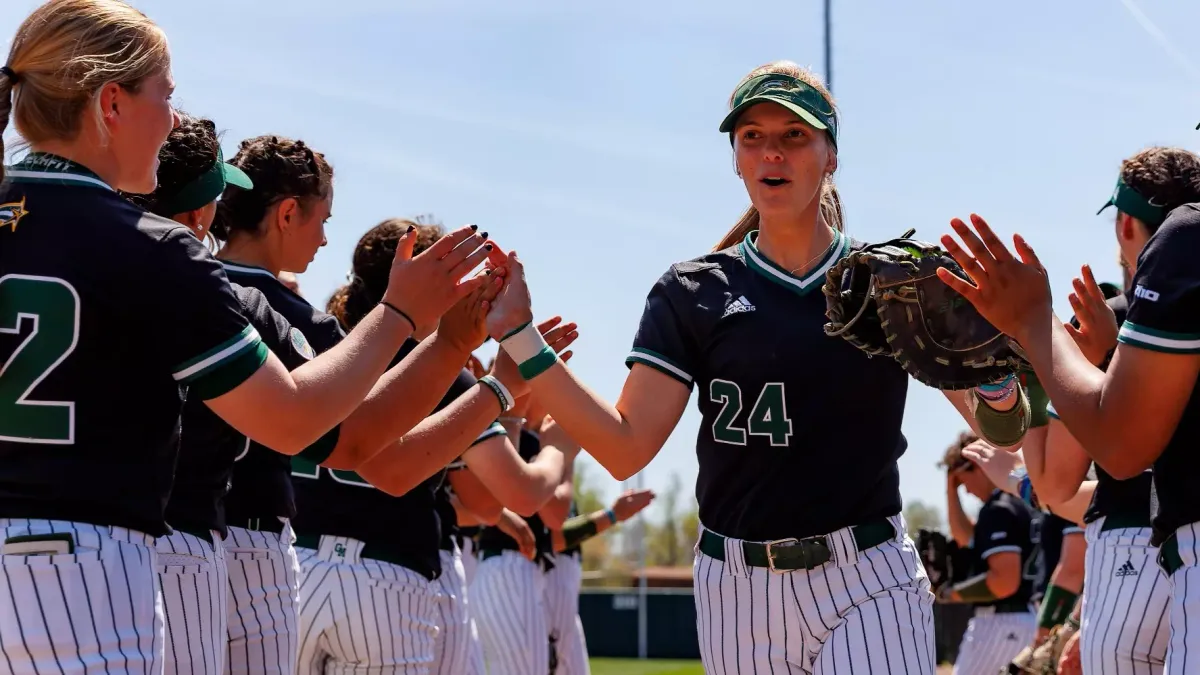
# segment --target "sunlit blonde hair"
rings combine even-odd
[[[146,78],[166,71],[169,67],[169,50],[166,36],[161,29],[142,13],[120,0],[50,0],[32,12],[19,27],[11,45],[6,64],[16,74],[16,80],[0,74],[0,136],[12,116],[17,132],[29,143],[74,139],[80,131],[83,115],[90,110],[100,121],[102,114],[96,94],[107,83],[116,83],[135,92]],[[0,157],[4,149],[0,139]]]
[[[836,113],[836,102],[820,78],[809,70],[791,61],[776,61],[756,68],[742,78],[730,98],[730,106],[732,110],[734,94],[748,81],[763,74],[784,74],[795,78],[812,87],[822,95]],[[820,215],[823,222],[839,231],[843,230],[843,217],[840,197],[836,188],[832,175],[827,175],[822,185],[820,197]],[[751,204],[738,221],[716,246],[713,250],[721,250],[734,245],[740,241],[750,232],[759,227],[760,219],[757,209]]]

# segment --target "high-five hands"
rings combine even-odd
[[[974,214],[970,216],[974,230],[960,219],[952,219],[951,224],[963,245],[950,235],[943,235],[941,244],[971,278],[966,281],[945,268],[937,269],[939,278],[973,304],[983,317],[1004,333],[1024,344],[1031,331],[1045,327],[1053,314],[1047,274],[1032,248],[1019,234],[1013,235],[1014,246],[1021,259],[1015,258],[980,216]]]
[[[1114,311],[1107,303],[1102,290],[1097,283],[1089,266],[1085,265],[1081,271],[1081,277],[1073,280],[1073,291],[1069,296],[1070,304],[1075,314],[1079,327],[1066,323],[1066,329],[1085,356],[1094,365],[1099,366],[1103,364],[1111,350],[1116,347],[1119,329]]]

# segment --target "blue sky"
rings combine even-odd
[[[344,278],[358,235],[385,217],[433,213],[449,226],[475,222],[525,258],[539,316],[559,312],[582,327],[572,366],[593,389],[614,400],[627,373],[623,364],[649,287],[671,263],[705,253],[747,205],[726,138],[716,131],[731,90],[746,70],[781,57],[823,69],[821,2],[730,4],[706,0],[570,3],[536,0],[495,2],[359,0],[144,0],[134,3],[163,25],[172,42],[178,104],[224,128],[227,156],[242,138],[267,132],[302,138],[327,155],[336,168],[336,197],[327,246],[300,280],[305,295],[319,306]],[[1119,280],[1110,214],[1094,215],[1111,191],[1121,159],[1150,144],[1200,147],[1200,45],[1188,37],[1200,23],[1200,5],[1167,0],[975,3],[936,1],[834,0],[834,89],[842,114],[839,181],[851,234],[866,241],[888,238],[915,226],[919,237],[935,241],[952,217],[979,212],[1004,234],[1021,231],[1049,266],[1060,310],[1070,313],[1064,296],[1081,263],[1091,263],[1102,280]],[[912,382],[904,428],[911,446],[901,462],[903,496],[944,506],[944,481],[933,464],[963,424],[939,393]],[[673,471],[693,485],[698,414],[692,403],[672,438],[644,473],[648,485],[662,488]],[[9,37],[36,1],[10,0],[0,5],[0,26]],[[838,452],[839,448],[803,448],[807,452]],[[605,475],[610,497],[619,486]]]

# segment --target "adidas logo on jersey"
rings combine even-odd
[[[1116,578],[1117,577],[1137,576],[1138,572],[1134,567],[1131,562],[1127,560],[1115,573]]]
[[[738,313],[751,312],[756,311],[756,307],[743,295],[729,302],[722,316],[724,318]]]

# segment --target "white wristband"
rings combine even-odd
[[[500,380],[490,375],[486,375],[478,380],[479,382],[492,389],[497,396],[500,402],[502,412],[508,412],[514,408],[515,400],[509,391]]]
[[[557,361],[557,355],[548,345],[538,329],[530,322],[502,339],[500,345],[505,351],[516,363],[521,376],[526,380],[530,380],[553,366]]]

